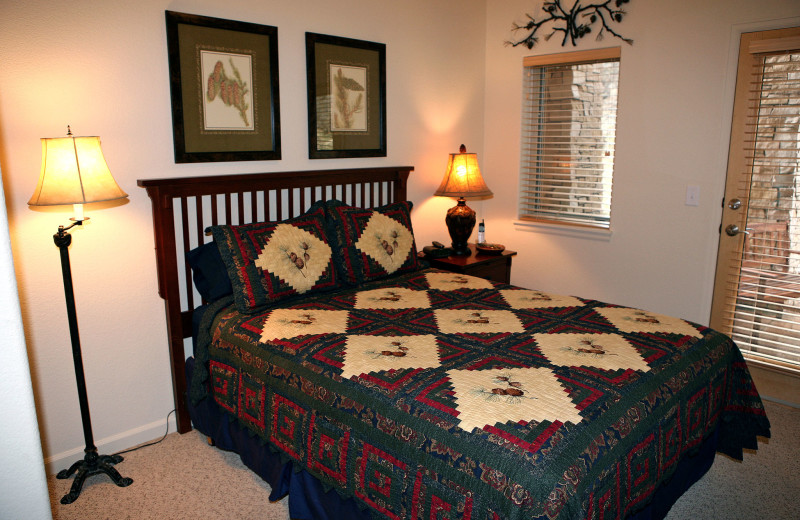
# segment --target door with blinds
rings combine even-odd
[[[726,186],[711,321],[711,326],[731,335],[750,363],[800,375],[800,27],[795,28],[742,34],[741,39]]]

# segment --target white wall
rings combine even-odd
[[[561,47],[558,35],[547,42],[542,37],[533,50],[505,47],[502,42],[511,38],[512,21],[524,22],[526,12],[540,18],[539,2],[528,0],[487,1],[485,136],[482,168],[495,197],[482,203],[488,239],[519,251],[512,272],[512,283],[634,306],[708,323],[725,177],[735,63],[730,69],[729,50],[739,46],[731,35],[750,23],[800,15],[800,3],[795,0],[713,0],[633,1],[626,5],[628,15],[618,27],[618,33],[635,40],[632,46],[608,35],[599,43],[591,35],[579,43],[577,49],[622,46],[611,234],[558,231],[550,227],[518,225],[515,204],[520,158],[519,135],[523,56],[577,50],[572,46]],[[685,205],[686,185],[700,186],[700,206],[691,207]]]
[[[40,138],[64,135],[67,123],[77,135],[99,135],[112,173],[131,199],[125,206],[102,209],[86,207],[92,222],[74,231],[70,251],[94,436],[102,453],[159,436],[172,403],[163,303],[157,295],[149,198],[136,184],[138,178],[408,164],[416,167],[408,196],[419,203],[414,215],[420,241],[442,238],[444,211],[453,202],[432,197],[446,166],[447,154],[456,151],[462,141],[480,154],[483,126],[485,5],[483,0],[376,2],[372,0],[313,1],[309,0],[202,0],[116,2],[32,0],[0,3],[0,150],[18,282],[44,448],[52,472],[82,456],[83,444],[58,256],[50,235],[71,216],[61,208],[35,211],[26,207],[40,170]],[[278,26],[283,161],[175,165],[173,157],[164,9]],[[309,161],[307,157],[305,31],[387,43],[388,158]]]
[[[0,451],[0,491],[0,518],[37,520],[51,518],[39,431],[35,413],[32,387],[11,251],[11,245],[3,191],[0,189],[0,328],[3,332],[3,342],[0,351],[0,417],[5,418],[0,423],[0,437],[3,441]]]

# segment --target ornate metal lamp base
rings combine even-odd
[[[123,461],[123,457],[119,455],[98,455],[97,450],[91,450],[86,452],[84,459],[77,461],[68,469],[60,471],[56,476],[59,479],[66,479],[75,473],[75,478],[70,490],[60,501],[63,504],[69,504],[75,501],[81,493],[82,487],[86,478],[95,474],[104,473],[109,476],[114,483],[120,487],[126,487],[132,483],[134,479],[122,477],[119,472],[112,466]]]

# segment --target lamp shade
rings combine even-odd
[[[55,138],[42,138],[42,163],[40,177],[34,193],[28,204],[34,206],[81,204],[119,199],[129,196],[117,184],[109,170],[102,152],[99,137],[73,137],[69,133],[67,137]]]
[[[476,153],[466,153],[466,147],[461,144],[460,153],[450,154],[445,176],[441,184],[434,194],[435,196],[462,197],[470,199],[481,199],[491,197],[493,194],[484,181],[480,171]]]

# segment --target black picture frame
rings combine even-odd
[[[168,51],[175,163],[230,161],[281,160],[278,48],[277,27],[175,12],[165,11]]]
[[[385,157],[387,153],[386,108],[386,44],[306,32],[309,152],[310,159],[365,157]]]

